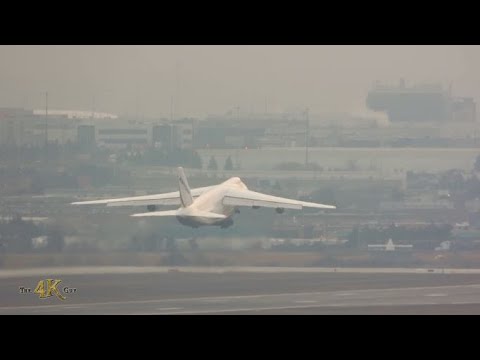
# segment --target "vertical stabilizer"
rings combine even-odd
[[[183,207],[187,207],[193,203],[193,199],[190,190],[184,171],[182,167],[177,167],[178,174],[179,190],[181,202]]]

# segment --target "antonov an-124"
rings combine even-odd
[[[148,212],[132,214],[133,217],[175,217],[181,224],[195,228],[204,225],[214,225],[226,228],[233,224],[233,215],[239,212],[239,207],[249,207],[256,209],[263,207],[275,208],[278,213],[283,213],[285,209],[295,209],[300,210],[304,207],[323,209],[337,209],[333,206],[273,196],[249,190],[239,177],[232,177],[217,185],[190,189],[183,168],[179,167],[177,171],[179,191],[167,193],[132,197],[75,202],[71,204],[76,205],[96,205],[103,204],[107,206],[146,206]],[[158,211],[157,206],[175,206],[181,206],[175,210]]]

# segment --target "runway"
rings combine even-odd
[[[334,271],[330,272],[313,269],[294,272],[282,267],[276,271],[250,268],[246,271],[216,271],[206,268],[204,272],[185,271],[181,269],[153,272],[146,269],[137,269],[137,273],[126,273],[124,269],[116,273],[84,268],[85,274],[72,274],[72,269],[56,269],[54,276],[50,271],[7,276],[5,272],[0,277],[0,314],[126,314],[130,315],[207,314],[480,314],[480,273],[443,273],[439,272],[425,273],[374,273],[373,269],[364,273]],[[63,301],[54,296],[41,300],[35,293],[20,293],[19,287],[34,289],[38,281],[46,278],[60,279],[59,291],[65,287],[77,289],[75,293],[63,293],[67,299]]]

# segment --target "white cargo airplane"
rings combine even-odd
[[[238,207],[242,206],[255,208],[266,207],[276,208],[277,213],[283,213],[285,209],[301,209],[305,207],[324,209],[337,209],[333,206],[296,200],[268,195],[248,190],[247,186],[237,177],[233,177],[220,184],[207,187],[190,189],[182,167],[178,167],[178,176],[179,191],[160,194],[122,198],[75,202],[71,204],[76,205],[89,205],[104,204],[108,206],[146,206],[149,212],[133,214],[132,217],[176,217],[181,224],[195,228],[204,225],[216,225],[226,228],[233,224],[233,214],[239,212]],[[157,211],[158,205],[181,205],[177,210]]]

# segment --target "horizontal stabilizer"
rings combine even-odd
[[[133,217],[165,217],[170,216],[193,217],[204,218],[219,219],[224,219],[227,217],[224,215],[211,212],[195,210],[188,213],[188,214],[184,212],[183,213],[181,209],[179,210],[158,211],[143,213],[139,213],[131,215]]]
[[[205,218],[220,219],[224,219],[228,217],[226,215],[211,212],[203,211],[199,211],[197,210],[186,216],[197,217]]]
[[[178,214],[178,210],[168,210],[166,211],[156,211],[144,213],[139,213],[130,215],[130,216],[135,217],[160,217],[177,216]]]

